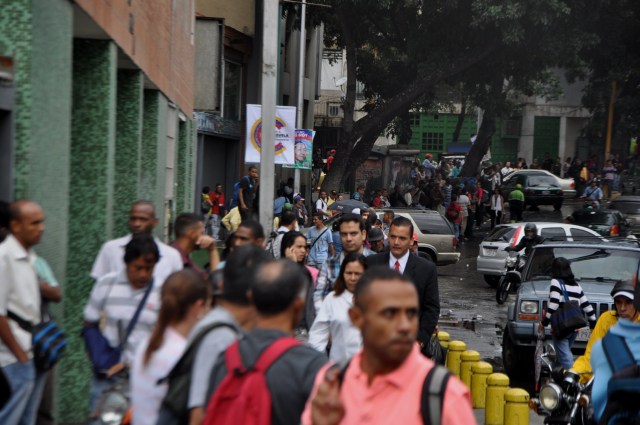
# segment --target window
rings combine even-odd
[[[239,64],[231,61],[225,60],[224,71],[224,98],[223,117],[234,120],[240,120],[242,79],[242,66]]]
[[[420,114],[415,113],[411,113],[413,114],[410,114],[410,126],[415,127],[416,127],[420,125]]]
[[[549,227],[541,229],[540,234],[543,238],[545,238],[555,240],[565,240],[566,238],[566,234],[563,228],[561,227]],[[555,239],[553,238],[556,237]],[[561,238],[556,238],[559,237]]]
[[[579,229],[571,228],[570,231],[571,235],[575,241],[593,239],[594,235],[586,231]]]
[[[426,133],[422,133],[422,150],[431,151],[442,151],[444,144],[444,133],[432,133],[428,132]]]
[[[431,214],[412,214],[411,216],[420,232],[424,234],[439,234],[452,235],[453,231],[443,217],[439,215]]]
[[[331,117],[337,117],[342,115],[341,112],[341,104],[337,102],[330,102],[328,103],[327,104],[327,115]]]

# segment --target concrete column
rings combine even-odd
[[[154,90],[144,90],[144,97],[141,163],[138,191],[139,199],[151,200],[154,204],[159,222],[155,230],[156,236],[161,237],[166,219],[164,209],[164,202],[166,162],[166,131],[167,101],[160,91]]]
[[[176,145],[176,165],[175,180],[176,184],[175,199],[175,210],[176,214],[194,211],[193,198],[194,190],[191,175],[193,169],[192,163],[195,159],[193,153],[192,121],[187,120],[185,121],[179,121],[178,134],[178,139]]]
[[[518,148],[518,157],[524,157],[529,165],[532,161],[533,153],[535,118],[534,110],[526,106],[523,111],[521,133]]]
[[[556,156],[560,156],[563,161],[567,156],[566,150],[567,150],[567,116],[561,116],[560,118],[559,139],[558,152]],[[554,159],[556,158],[551,158]]]
[[[119,70],[117,76],[116,136],[115,170],[114,201],[113,215],[115,236],[123,235],[129,232],[127,223],[130,206],[138,197],[138,173],[140,169],[141,158],[140,160],[142,133],[143,87],[143,73],[138,70]]]
[[[89,273],[94,259],[102,243],[112,237],[112,224],[116,121],[116,84],[117,48],[111,41],[75,39],[73,47],[73,95],[69,205],[67,278],[64,301],[64,322],[62,326],[70,341],[58,370],[63,371],[59,385],[61,422],[81,423],[86,419],[90,376],[90,370],[80,332],[82,325],[83,310],[93,285]]]

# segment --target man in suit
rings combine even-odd
[[[410,248],[413,241],[412,237],[414,230],[412,222],[407,217],[396,217],[391,224],[388,237],[390,252],[377,254],[367,258],[368,266],[384,265],[396,270],[413,282],[418,292],[420,308],[418,340],[422,346],[428,343],[437,325],[440,311],[438,283],[436,266],[431,262],[411,253]]]

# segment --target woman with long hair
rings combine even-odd
[[[566,302],[566,298],[570,302],[577,302],[584,313],[588,316],[589,322],[589,326],[592,330],[596,323],[596,317],[594,309],[590,304],[581,287],[574,277],[569,260],[563,257],[558,257],[553,260],[551,267],[551,274],[552,278],[550,287],[549,300],[545,316],[539,325],[542,328],[550,323],[552,315]],[[567,370],[571,368],[573,364],[573,357],[571,348],[577,336],[577,332],[573,332],[564,338],[560,338],[555,335],[554,329],[552,329],[552,341],[557,354],[558,362],[563,368]]]
[[[159,380],[167,376],[182,355],[187,345],[187,337],[191,329],[204,315],[209,307],[211,292],[210,285],[192,270],[185,269],[169,276],[163,286],[161,293],[161,306],[156,324],[148,340],[140,345],[133,363],[131,377],[131,393],[132,423],[139,425],[156,425],[162,401],[168,388],[168,384],[158,384]]]
[[[491,229],[494,229],[495,225],[502,223],[502,218],[504,211],[504,199],[500,191],[500,187],[496,187],[493,194],[491,195],[489,203],[490,209],[491,225]]]
[[[331,346],[329,355],[331,360],[339,363],[348,360],[361,348],[362,340],[359,329],[354,326],[349,318],[348,311],[352,307],[355,288],[358,281],[367,268],[366,258],[361,254],[353,252],[346,255],[342,263],[339,274],[334,286],[334,290],[324,299],[309,333],[309,344],[316,349],[324,353],[330,340]]]

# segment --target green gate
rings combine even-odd
[[[544,158],[544,154],[548,152],[551,158],[555,160],[559,152],[559,141],[560,121],[560,117],[540,117],[536,116],[534,122],[534,136],[533,159],[537,158],[539,163],[541,164]]]

